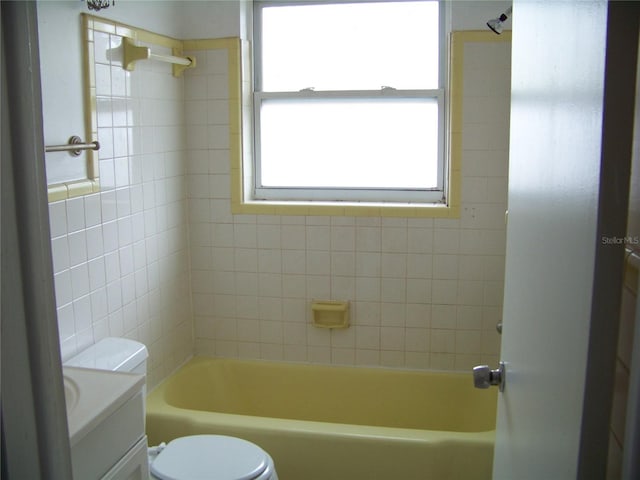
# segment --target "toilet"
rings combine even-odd
[[[149,467],[151,479],[162,480],[182,480],[201,479],[224,480],[278,480],[273,461],[269,454],[257,445],[242,439],[223,435],[194,435],[174,439],[166,445],[149,448]],[[141,343],[127,339],[110,337],[100,341],[65,362],[64,366],[134,373],[146,375],[146,366],[148,355],[147,348]]]

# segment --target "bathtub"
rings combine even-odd
[[[478,390],[473,388],[471,374],[441,373],[373,368],[343,367],[196,357],[150,393],[147,399],[147,433],[151,445],[186,435],[209,433],[237,436],[258,444],[273,457],[280,480],[337,480],[382,479],[389,480],[436,479],[487,480],[491,478],[497,398],[496,389]]]

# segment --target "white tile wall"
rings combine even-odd
[[[345,364],[464,370],[479,362],[496,363],[500,343],[494,327],[501,315],[505,238],[504,213],[506,208],[510,45],[478,43],[466,46],[463,149],[462,215],[456,220],[231,215],[230,208],[227,53],[223,50],[192,52],[198,57],[198,68],[187,72],[185,80],[173,78],[166,64],[139,62],[131,74],[106,58],[105,49],[119,44],[121,38],[96,32],[95,43],[101,193],[49,204],[56,292],[63,359],[107,335],[128,336],[150,346],[150,384],[156,383],[194,352],[193,332],[195,328],[195,353],[215,355]],[[315,298],[351,300],[352,327],[342,331],[319,330],[310,326],[310,301]]]
[[[460,220],[389,218],[317,217],[231,215],[230,210],[226,50],[192,52],[199,57],[199,67],[186,74],[187,166],[188,170],[191,270],[197,353],[224,356],[330,363],[442,369],[466,369],[479,362],[496,363],[500,343],[494,327],[501,317],[505,238],[504,213],[506,209],[509,107],[510,44],[477,43],[466,46],[465,55],[462,209]],[[310,301],[314,299],[338,299],[351,301],[352,326],[346,330],[327,331],[310,326]]]
[[[56,294],[63,360],[105,336],[124,336],[144,342],[150,350],[149,383],[154,385],[193,353],[193,326],[189,270],[186,165],[184,149],[184,80],[172,77],[170,66],[162,63],[138,62],[134,72],[125,72],[117,61],[107,60],[106,49],[120,45],[121,37],[94,31],[98,134],[101,145],[99,160],[101,192],[49,204]],[[154,52],[163,53],[161,48],[153,46]]]

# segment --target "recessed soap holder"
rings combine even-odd
[[[314,326],[321,328],[335,329],[346,328],[349,326],[349,301],[344,301],[314,300],[311,305],[313,316],[312,322]]]

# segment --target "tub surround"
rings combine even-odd
[[[184,122],[183,101],[184,79],[173,77],[170,64],[148,61],[138,62],[133,72],[124,71],[120,58],[107,52],[120,46],[126,34],[155,40],[154,52],[170,55],[173,40],[152,34],[145,36],[126,26],[91,16],[84,16],[88,51],[87,77],[92,79],[90,120],[102,147],[95,155],[99,169],[100,192],[49,203],[55,285],[60,338],[63,360],[106,336],[126,337],[142,341],[150,350],[148,384],[152,386],[165,377],[193,354],[193,325],[190,296],[187,202],[183,134]]]
[[[501,318],[505,239],[510,79],[510,34],[497,36],[489,32],[453,32],[452,37],[454,56],[452,60],[456,121],[453,127],[451,151],[461,159],[461,203],[459,219],[297,215],[232,215],[232,185],[238,182],[233,160],[239,140],[237,110],[239,80],[244,95],[251,74],[237,64],[237,51],[222,45],[204,45],[184,53],[206,58],[206,64],[185,73],[185,100],[188,137],[188,165],[191,269],[196,354],[215,356],[336,364],[466,370],[479,363],[497,364],[500,339],[494,328]],[[350,328],[342,330],[324,330],[313,327],[311,303],[315,299],[350,300]],[[244,98],[243,119],[251,113],[250,98]],[[240,42],[241,55],[248,54],[246,42]]]
[[[153,386],[193,354],[317,363],[464,370],[477,363],[495,364],[500,344],[494,328],[501,317],[504,257],[504,212],[506,205],[510,42],[488,40],[480,33],[461,32],[462,49],[457,58],[463,72],[461,101],[462,120],[457,138],[462,167],[460,220],[396,217],[233,215],[231,211],[231,145],[238,141],[229,125],[237,120],[231,106],[251,76],[238,61],[249,53],[249,43],[236,39],[193,41],[185,53],[197,57],[197,67],[174,79],[168,65],[143,61],[130,73],[105,55],[106,50],[119,44],[118,34],[98,30],[93,40],[98,138],[104,146],[99,153],[100,192],[50,203],[50,215],[60,338],[64,358],[108,335],[128,337],[146,342],[151,352],[149,383]],[[312,328],[311,300],[320,298],[350,300],[350,326],[346,330]],[[65,13],[42,5],[42,19],[58,18]],[[63,54],[49,51],[45,64],[63,61]],[[244,105],[241,114],[245,119],[251,108]],[[54,28],[40,38],[46,42]]]

